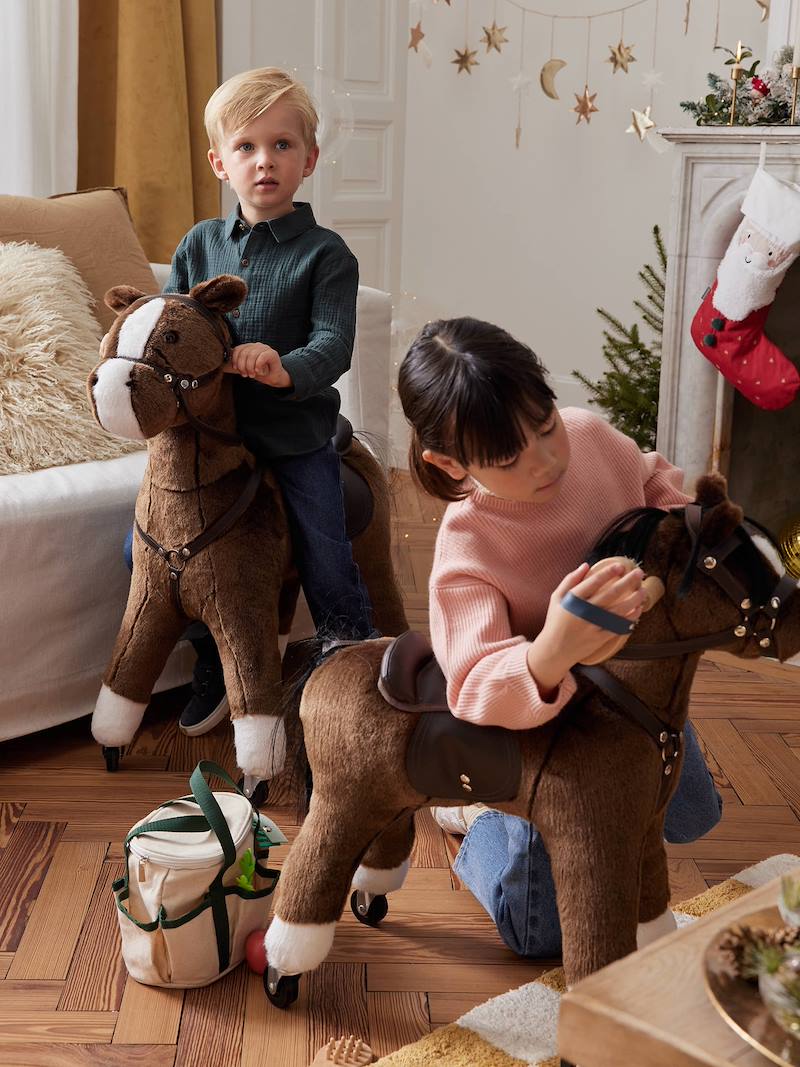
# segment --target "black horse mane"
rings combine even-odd
[[[600,535],[587,557],[587,561],[592,565],[602,559],[612,556],[625,556],[638,562],[642,561],[645,551],[656,528],[669,513],[662,509],[650,507],[639,507],[628,510],[614,519]]]
[[[591,565],[608,556],[625,556],[640,563],[655,530],[669,514],[683,514],[683,508],[674,508],[669,511],[650,507],[639,507],[628,510],[613,520],[599,536],[587,558]],[[730,558],[737,557],[744,566],[753,583],[752,588],[753,595],[761,602],[765,601],[771,593],[774,580],[768,572],[763,555],[750,539],[743,537],[740,545]],[[691,587],[695,573],[698,543],[686,569],[678,596],[685,596]],[[778,546],[774,535],[756,520],[746,517],[742,524],[762,534],[777,550]]]

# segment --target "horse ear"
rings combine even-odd
[[[701,505],[708,514],[703,519],[703,539],[706,545],[715,544],[724,539],[743,519],[743,510],[728,499],[726,478],[717,473],[700,476],[696,486],[696,502]]]
[[[119,314],[138,299],[147,294],[131,286],[125,285],[120,285],[111,288],[104,294],[104,303],[112,310]]]
[[[695,491],[696,502],[704,508],[711,508],[727,500],[727,483],[725,477],[718,473],[710,473],[698,478]]]
[[[212,311],[223,312],[228,312],[239,306],[244,300],[247,294],[247,285],[241,277],[224,274],[216,277],[195,286],[191,289],[189,295]]]

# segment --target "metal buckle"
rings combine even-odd
[[[165,557],[171,571],[178,575],[182,573],[185,567],[188,558],[183,554],[183,550],[172,549],[165,552]]]
[[[664,775],[667,776],[671,775],[676,761],[680,753],[683,736],[682,731],[670,731],[667,735],[662,746],[661,751],[662,761],[664,765]],[[661,733],[660,738],[665,738],[665,733]]]

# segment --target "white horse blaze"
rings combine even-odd
[[[111,357],[103,361],[96,370],[97,381],[92,389],[99,423],[109,432],[124,439],[137,440],[145,439],[133,410],[131,392],[128,386],[133,368],[132,360],[141,360],[148,341],[165,307],[164,298],[156,298],[146,303],[123,320],[117,339],[116,355],[125,358],[119,359]]]
[[[95,371],[96,381],[92,389],[98,420],[101,426],[114,436],[130,440],[145,440],[133,409],[131,392],[127,385],[130,379],[133,365],[129,362],[112,358],[101,363]]]
[[[265,936],[265,948],[268,964],[285,974],[299,974],[315,969],[327,958],[333,943],[336,923],[316,924],[289,923],[275,915],[272,920]]]

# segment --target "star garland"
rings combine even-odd
[[[494,19],[491,27],[483,26],[484,35],[481,39],[481,43],[485,43],[487,55],[493,48],[499,53],[502,51],[501,45],[508,43],[508,39],[505,35],[506,27],[498,27]]]

